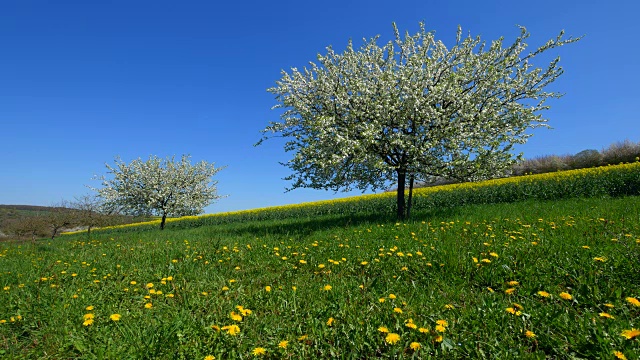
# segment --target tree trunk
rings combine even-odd
[[[409,186],[409,192],[407,204],[406,218],[409,219],[410,217],[412,205],[412,196],[414,181],[414,175],[412,174],[410,175]]]
[[[164,213],[163,214],[160,227],[162,231],[163,229],[164,231],[165,223],[166,219],[167,215],[168,214]]]
[[[91,235],[90,237],[91,231],[91,226],[88,226],[87,231],[87,236],[90,241],[90,239]]]
[[[398,169],[397,172],[398,179],[397,194],[397,216],[398,220],[403,220],[405,217],[405,193],[406,175],[406,171],[403,169]]]

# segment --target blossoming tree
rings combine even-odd
[[[418,34],[401,36],[394,23],[395,39],[381,47],[376,44],[378,36],[366,42],[356,51],[351,41],[341,55],[330,47],[304,70],[292,68],[290,73],[283,71],[281,79],[268,91],[276,95],[278,103],[274,108],[284,109],[280,122],[272,122],[263,131],[263,140],[277,135],[288,139],[284,150],[294,152],[293,158],[285,163],[294,173],[285,179],[293,181],[291,189],[302,187],[339,191],[381,189],[397,183],[397,216],[402,219],[410,214],[413,181],[439,176],[469,181],[493,177],[509,168],[522,155],[512,156],[513,145],[525,143],[529,135],[526,129],[548,125],[538,112],[549,108],[544,101],[562,95],[542,90],[563,73],[556,57],[545,69],[534,67],[530,60],[545,51],[580,40],[576,38],[562,39],[563,32],[532,52],[525,53],[528,32],[522,26],[520,34],[511,45],[503,48],[503,37],[488,45],[478,37],[463,37],[459,26],[455,44],[450,48],[435,40],[433,32],[427,32],[422,22]],[[409,197],[405,201],[405,186],[409,181]]]
[[[167,216],[179,216],[196,215],[203,212],[203,208],[220,198],[217,194],[217,181],[213,181],[212,177],[222,169],[204,161],[192,165],[187,155],[183,155],[180,161],[175,161],[174,157],[163,159],[151,155],[147,161],[137,159],[128,164],[116,157],[115,166],[105,164],[112,177],[108,178],[104,176],[98,178],[102,183],[103,187],[95,190],[100,198],[104,201],[104,206],[110,211],[116,209],[124,213],[132,215],[156,215],[162,217],[160,228],[164,229]]]

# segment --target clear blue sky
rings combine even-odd
[[[402,29],[415,34],[421,21],[449,46],[459,24],[467,31],[489,41],[503,35],[507,44],[519,34],[517,23],[530,31],[529,47],[537,47],[564,28],[568,36],[586,35],[582,41],[557,50],[566,73],[549,89],[567,94],[563,98],[548,102],[553,108],[545,114],[554,130],[538,131],[522,149],[527,157],[578,152],[584,149],[599,149],[626,139],[640,141],[638,111],[640,74],[638,70],[637,19],[640,9],[637,1],[416,1],[224,1],[39,1],[21,0],[0,2],[0,204],[47,205],[90,192],[84,185],[100,185],[91,176],[104,173],[117,154],[127,161],[140,157],[191,154],[194,161],[205,160],[228,166],[216,176],[221,194],[230,195],[205,210],[211,213],[342,197],[349,194],[303,189],[286,193],[288,169],[277,163],[289,159],[279,140],[271,140],[257,148],[252,147],[269,121],[278,120],[274,97],[265,91],[279,79],[281,69],[302,68],[330,45],[340,51],[351,38],[359,47],[361,39],[381,35],[381,43],[391,40],[393,21]]]

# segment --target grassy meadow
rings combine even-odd
[[[283,210],[286,216],[241,216],[235,220],[207,224],[169,227],[163,231],[146,226],[92,232],[91,239],[81,233],[33,243],[0,243],[0,358],[227,359],[270,358],[344,358],[348,359],[393,358],[607,359],[640,358],[640,196],[598,197],[554,200],[531,200],[493,204],[470,204],[454,207],[419,207],[407,222],[391,221],[392,212],[328,212],[291,216],[295,210]]]

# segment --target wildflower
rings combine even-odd
[[[235,336],[236,334],[240,332],[240,328],[236,325],[230,325],[222,327],[222,330],[226,330],[227,331],[229,335]]]
[[[93,306],[90,306],[86,307],[87,312],[88,311],[90,311],[94,310],[95,307]]]
[[[593,259],[594,261],[605,262],[606,260],[606,258],[604,257],[594,257]]]
[[[395,295],[392,293],[388,295],[389,299],[396,299],[396,295]]]
[[[481,260],[481,262],[486,263],[491,263],[491,260],[484,258]]]
[[[300,264],[304,264],[308,263],[304,260],[300,260],[300,262],[299,260]]]
[[[286,340],[282,340],[284,341],[280,341],[278,345],[279,348],[286,349],[288,345],[288,341]]]
[[[573,297],[571,294],[565,292],[561,292],[559,295],[562,299],[566,300],[570,300],[574,298]]]
[[[390,333],[385,337],[385,341],[390,344],[392,345],[396,343],[400,340],[400,336],[398,334],[394,333]]]
[[[528,338],[535,338],[536,336],[537,335],[533,332],[529,330],[528,329],[525,333],[525,336]]]
[[[332,325],[335,320],[333,317],[330,317],[327,321],[327,323],[326,321],[327,326],[332,326]]]
[[[640,330],[633,328],[630,330],[625,330],[621,333],[621,337],[622,336],[629,340],[634,338],[638,336],[640,336]]]
[[[508,288],[510,289],[506,289],[505,292],[505,293],[509,295],[516,291],[516,289],[514,288]]]
[[[451,304],[447,304],[443,307],[445,307],[445,309],[449,310],[454,309],[454,306]]]
[[[153,306],[152,303],[147,303],[143,306],[147,309],[153,308],[151,307]]]
[[[302,341],[307,339],[309,337],[305,334],[303,335],[299,337],[298,336],[298,341]]]
[[[227,291],[230,289],[226,286],[223,286],[221,290],[223,291]]]
[[[243,320],[242,316],[234,312],[231,312],[230,317],[232,320],[237,321],[239,322]]]
[[[382,326],[378,328],[378,331],[384,333],[388,333],[389,331],[387,327]]]
[[[537,293],[539,296],[547,298],[551,296],[550,295],[548,292],[544,291],[538,291]]]
[[[448,326],[448,322],[445,320],[438,320],[437,319],[436,324],[446,327]]]
[[[436,342],[442,342],[443,340],[443,336],[439,335],[434,339]]]
[[[265,289],[266,292],[270,292],[271,291],[271,287],[270,286],[266,286]]]
[[[445,326],[441,325],[436,325],[435,330],[438,332],[445,332],[446,330]]]
[[[112,321],[119,321],[121,319],[121,315],[119,314],[113,314],[109,316]]]
[[[395,307],[394,310],[395,313],[402,313],[402,309],[397,307]]]
[[[94,319],[90,318],[92,319],[88,319],[83,322],[83,326],[89,326],[93,324],[94,323]]]
[[[205,357],[204,360],[215,360],[215,356],[211,355],[209,355]]]
[[[627,360],[626,356],[621,352],[619,351],[615,351],[613,352],[615,357],[622,360]]]
[[[362,261],[361,264],[362,265],[364,266],[368,264],[368,262],[366,261]]]
[[[405,322],[405,326],[410,328],[415,329],[417,328],[417,325],[411,321],[410,321],[406,323]]]
[[[319,264],[318,267],[319,268],[321,269],[325,267],[325,264]]]
[[[331,285],[325,285],[323,289],[325,290],[323,291],[329,291],[333,288],[332,287]]]
[[[147,289],[148,287],[149,289],[154,287],[154,284],[152,283],[147,283],[146,285]]]
[[[94,314],[90,313],[88,313],[83,316],[84,321],[85,320],[95,319],[94,318]]]
[[[130,283],[131,285],[135,285],[138,283],[135,281],[131,281]]]
[[[426,333],[430,331],[426,328],[421,327],[417,330],[421,333]]]
[[[590,247],[586,245],[585,245],[581,247],[585,249],[590,249]]]
[[[614,305],[610,303],[607,303],[603,305],[609,308],[613,308],[615,307]]]
[[[640,300],[636,299],[638,298],[631,297],[627,297],[626,300],[626,301],[635,306],[636,306],[640,307]]]
[[[6,286],[2,288],[4,289],[2,290],[6,291],[10,290],[10,287],[8,286]]]
[[[385,302],[385,298],[380,298],[377,300],[381,303]]]
[[[415,351],[420,349],[421,348],[421,344],[417,342],[413,342],[410,344],[410,348]]]
[[[493,257],[497,258],[500,256],[497,254],[498,253],[492,252],[488,254]]]
[[[252,354],[255,356],[265,355],[266,353],[266,349],[261,347],[258,347],[253,349]]]
[[[519,285],[519,282],[517,281],[510,281],[506,283],[510,286],[515,286]]]
[[[603,312],[599,314],[601,318],[602,317],[607,318],[614,319],[615,317],[605,312]]]

